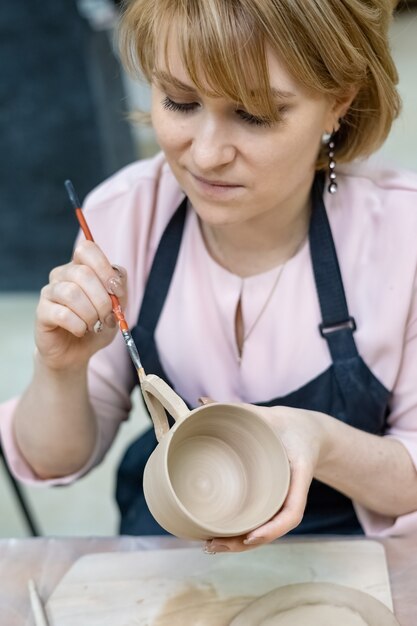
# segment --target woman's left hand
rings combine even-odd
[[[290,463],[291,473],[289,489],[286,499],[281,509],[270,521],[247,534],[239,537],[215,538],[206,542],[205,551],[212,554],[220,552],[241,552],[273,541],[289,532],[300,524],[303,517],[310,485],[327,445],[325,422],[332,418],[324,414],[307,410],[279,406],[271,408],[255,407],[265,420],[273,426],[285,447]]]

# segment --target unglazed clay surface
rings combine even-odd
[[[333,607],[326,605],[312,605],[298,607],[264,619],[260,622],[256,622],[256,626],[338,626],[368,626],[368,622],[366,622],[354,611],[350,609],[339,607]]]
[[[176,448],[175,453],[170,457],[171,481],[176,494],[181,502],[191,514],[210,524],[230,524],[247,500],[248,488],[248,476],[241,458],[229,443],[218,438],[206,436],[197,436],[186,439]]]
[[[232,619],[247,606],[251,599],[246,597],[238,597],[220,598],[213,588],[201,589],[190,586],[187,590],[171,598],[165,605],[156,619],[152,622],[152,626],[183,626],[188,623],[197,626],[230,626]],[[253,615],[256,621],[250,622],[250,626],[369,626],[369,623],[364,621],[357,612],[345,607],[338,607],[318,604],[301,606],[264,618]]]
[[[214,557],[204,554],[200,547],[183,549],[172,549],[95,554],[89,554],[76,561],[55,589],[47,604],[51,626],[73,626],[78,623],[84,626],[174,626],[178,624],[186,626],[225,626],[247,606],[279,587],[317,581],[334,581],[345,588],[354,588],[373,596],[392,610],[387,567],[382,544],[364,539],[345,541],[285,541],[237,554],[218,554]],[[339,619],[334,626],[344,626]]]
[[[151,513],[162,527],[176,536],[189,539],[204,539],[240,535],[250,531],[268,521],[282,506],[288,490],[290,475],[289,462],[283,445],[275,432],[256,411],[234,404],[209,404],[193,410],[186,417],[182,416],[168,433],[164,435],[149,459],[144,472],[144,494]]]
[[[152,623],[152,626],[183,626],[187,625],[200,626],[229,626],[231,619],[246,606],[252,598],[248,597],[240,597],[220,598],[214,588],[207,586],[207,588],[198,588],[192,586],[167,601],[160,613]]]
[[[244,609],[230,622],[230,626],[333,626],[337,625],[350,626],[400,626],[391,611],[383,604],[371,596],[355,589],[334,584],[316,582],[318,583],[305,583],[280,587],[263,596]]]

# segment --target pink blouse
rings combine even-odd
[[[196,214],[189,210],[177,265],[156,332],[156,339],[162,365],[179,394],[194,407],[202,395],[220,401],[261,402],[286,395],[304,385],[328,368],[331,362],[328,346],[317,331],[321,318],[310,258],[308,240],[283,267],[243,279],[227,271],[212,259],[205,246]],[[376,377],[393,393],[387,434],[403,443],[417,468],[417,304],[416,281],[417,255],[417,175],[411,172],[375,169],[370,164],[362,162],[339,168],[339,192],[333,196],[327,193],[325,201],[339,260],[349,308],[357,323],[355,339],[359,352]],[[91,193],[84,206],[94,237],[110,260],[128,269],[129,300],[125,318],[132,327],[136,324],[147,277],[160,238],[167,223],[184,196],[163,155],[132,164],[106,181]],[[0,430],[3,447],[12,471],[19,479],[32,484],[61,484],[71,482],[100,462],[111,444],[121,422],[128,417],[131,406],[130,395],[136,380],[123,340],[118,335],[112,344],[91,358],[89,373],[91,399],[99,420],[99,436],[94,454],[82,471],[61,479],[40,481],[19,453],[13,439],[12,422],[16,398],[0,406]],[[417,512],[392,519],[371,512],[355,504],[357,514],[367,534],[404,534],[417,531]],[[245,329],[252,329],[239,359],[234,330],[235,310],[240,297]],[[282,273],[265,310],[258,316],[282,268]]]

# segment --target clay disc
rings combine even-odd
[[[330,583],[316,583],[296,584],[280,587],[272,591],[253,602],[242,611],[230,622],[230,626],[333,626],[338,623],[347,626],[400,626],[392,612],[383,604],[372,596],[355,589]]]

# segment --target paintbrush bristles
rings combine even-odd
[[[74,209],[80,208],[81,206],[79,199],[77,195],[74,187],[71,181],[72,180],[67,179],[64,184],[70,200],[72,204]]]
[[[75,191],[75,189],[71,181],[72,180],[67,179],[64,183],[68,196],[73,207],[74,208],[77,219],[86,239],[90,241],[94,241],[93,237],[85,219],[82,211],[79,199]]]

